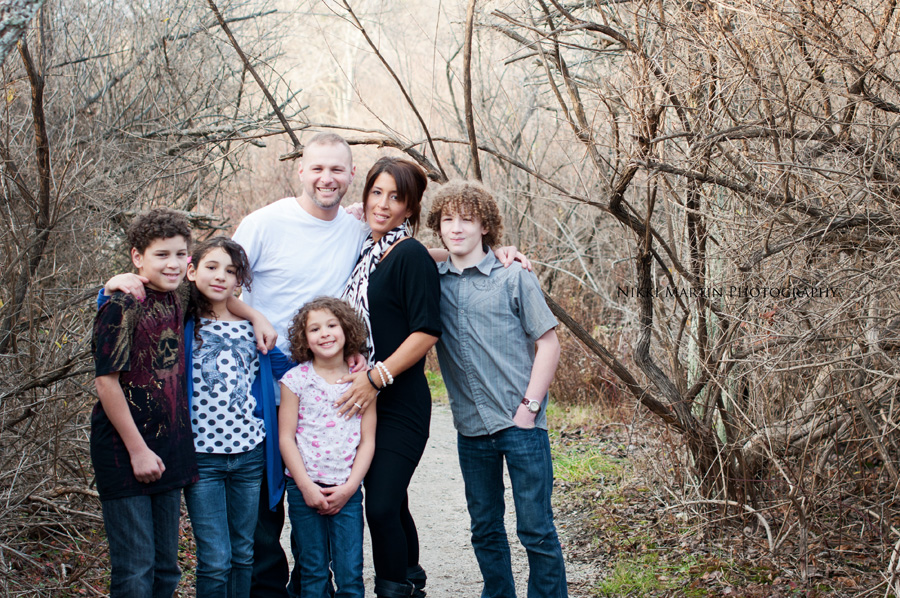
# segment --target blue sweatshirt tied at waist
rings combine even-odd
[[[257,400],[253,415],[264,421],[266,432],[264,441],[265,463],[265,472],[268,485],[269,509],[274,511],[276,507],[282,500],[285,487],[284,467],[280,453],[277,410],[275,397],[276,383],[285,373],[296,365],[276,346],[265,355],[258,352],[259,368],[251,389],[251,394]],[[191,372],[191,359],[194,336],[194,320],[189,318],[185,323],[184,330],[186,371]],[[193,376],[186,376],[189,407],[193,396]]]

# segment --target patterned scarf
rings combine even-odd
[[[406,224],[404,223],[385,234],[379,241],[375,242],[370,234],[364,243],[360,257],[342,294],[342,298],[352,305],[357,313],[364,321],[367,329],[367,337],[366,341],[369,366],[374,365],[374,345],[369,310],[368,291],[369,277],[385,254],[395,242],[411,236]]]

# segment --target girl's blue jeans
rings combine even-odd
[[[196,454],[200,481],[184,489],[185,499],[197,546],[196,593],[199,598],[247,598],[250,594],[253,558],[253,542],[264,463],[263,442],[248,452],[235,454]]]
[[[331,594],[326,590],[329,583],[329,564],[333,572],[335,585],[334,598],[363,598],[365,592],[362,572],[363,568],[363,517],[361,488],[351,497],[338,514],[325,516],[319,515],[317,511],[307,506],[301,492],[292,479],[287,478],[287,493],[295,562],[300,564],[301,583],[299,596],[294,592],[292,587],[288,587],[290,598],[322,598]]]

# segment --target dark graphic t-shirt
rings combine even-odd
[[[101,500],[157,493],[185,486],[197,479],[197,473],[185,385],[183,326],[183,311],[180,299],[174,292],[158,292],[148,288],[146,301],[139,303],[131,295],[116,293],[101,307],[95,320],[93,342],[96,376],[119,372],[119,381],[136,425],[148,447],[162,459],[165,469],[161,479],[151,483],[141,483],[134,477],[128,450],[98,401],[92,412],[91,454]]]

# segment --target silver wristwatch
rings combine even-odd
[[[529,399],[525,396],[522,401],[522,404],[526,406],[529,412],[536,414],[540,411],[541,407],[541,402]]]

